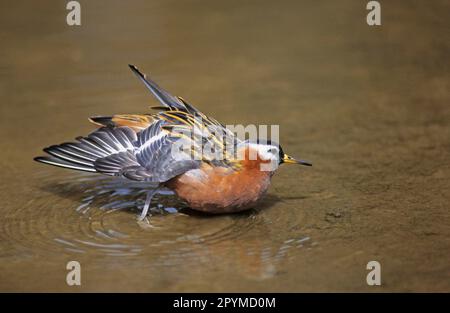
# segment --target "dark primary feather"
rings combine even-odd
[[[178,98],[173,96],[166,91],[160,87],[153,81],[144,74],[140,72],[136,66],[130,64],[129,67],[133,72],[144,84],[155,97],[159,100],[161,104],[170,108],[176,109],[187,110],[185,104]]]

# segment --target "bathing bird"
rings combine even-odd
[[[85,137],[77,137],[75,142],[68,142],[43,148],[47,155],[34,158],[38,162],[69,169],[122,177],[131,180],[145,183],[150,187],[140,216],[141,220],[147,216],[153,196],[162,190],[170,190],[187,203],[191,209],[214,214],[236,212],[254,208],[268,189],[273,175],[280,164],[295,164],[311,166],[310,162],[296,159],[286,154],[278,143],[268,140],[240,140],[236,134],[215,119],[206,115],[180,97],[175,97],[160,87],[133,65],[128,65],[133,72],[161,104],[153,108],[158,113],[138,114],[118,114],[110,116],[95,116],[89,118],[98,128]]]

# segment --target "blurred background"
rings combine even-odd
[[[367,26],[367,1],[253,1],[81,1],[81,26],[66,25],[66,0],[0,2],[0,128],[2,137],[0,197],[0,291],[249,291],[450,291],[450,192],[450,79],[449,74],[450,30],[448,1],[381,1],[382,26]],[[280,124],[282,146],[289,154],[313,161],[313,168],[281,168],[275,176],[271,189],[259,208],[242,214],[211,217],[168,210],[151,218],[149,223],[137,223],[136,217],[143,204],[145,190],[118,180],[45,166],[32,161],[46,146],[67,141],[94,130],[87,118],[93,115],[148,112],[149,106],[158,104],[129,70],[128,62],[136,65],[166,89],[226,124]],[[66,264],[73,259],[81,263],[82,286],[66,286]],[[382,287],[368,287],[366,264],[373,259],[381,263]],[[177,200],[161,196],[160,201],[168,208],[177,206]]]

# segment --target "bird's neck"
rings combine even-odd
[[[259,171],[264,172],[264,167],[270,165],[270,161],[261,159],[256,149],[249,147],[245,147],[238,151],[240,158],[240,163],[243,169],[255,171]]]

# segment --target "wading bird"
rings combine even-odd
[[[173,191],[193,209],[210,213],[226,213],[242,211],[253,207],[268,189],[272,175],[281,163],[312,166],[309,162],[297,160],[284,153],[280,145],[269,141],[242,141],[233,133],[213,118],[207,116],[181,98],[173,96],[161,88],[133,65],[128,65],[131,69],[162,105],[157,107],[159,113],[147,114],[128,114],[90,117],[90,121],[100,127],[86,137],[78,137],[76,142],[72,142],[54,145],[44,149],[48,156],[35,157],[36,161],[65,168],[122,177],[135,181],[144,182],[153,187],[148,193],[140,218],[145,218],[150,207],[152,197],[162,188],[168,188]],[[174,149],[175,145],[181,141],[183,145]],[[204,149],[207,145],[211,149]]]

